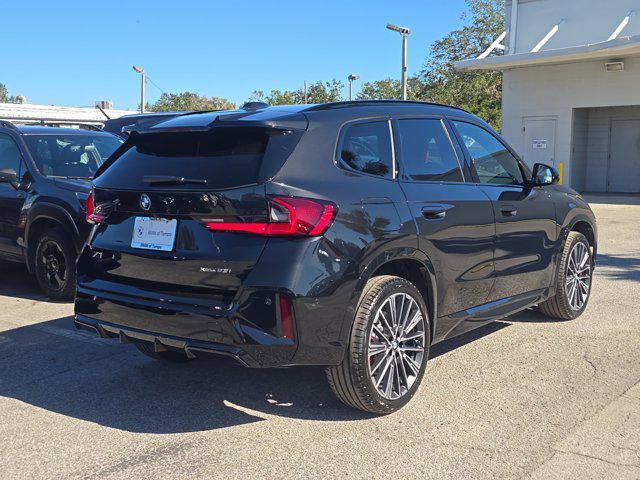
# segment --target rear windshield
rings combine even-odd
[[[35,135],[25,135],[25,138],[38,169],[43,175],[51,177],[78,178],[90,179],[107,158],[122,144],[122,140],[115,136],[100,134],[84,134],[62,135],[53,134]]]
[[[156,177],[180,177],[190,179],[194,182],[171,185],[181,189],[215,188],[220,189],[236,187],[264,182],[276,174],[298,143],[302,132],[250,127],[219,127],[206,132],[140,134],[134,138],[132,147],[127,150],[99,176],[98,184],[103,187],[129,189],[154,188],[154,184],[149,184],[148,179]],[[166,188],[167,184],[156,187]]]

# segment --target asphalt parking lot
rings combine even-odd
[[[166,366],[145,357],[130,345],[121,345],[72,329],[72,305],[46,302],[23,267],[0,263],[0,478],[152,478],[387,477],[395,475],[411,478],[640,478],[640,198],[596,198],[593,205],[600,225],[600,250],[590,305],[585,315],[573,322],[554,322],[532,309],[436,347],[422,389],[406,408],[391,416],[376,418],[344,408],[333,396],[320,369],[245,370],[225,360]]]

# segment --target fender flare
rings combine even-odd
[[[25,257],[28,270],[31,272],[32,268],[32,258],[33,253],[30,248],[30,237],[32,225],[37,221],[43,218],[54,221],[73,234],[73,242],[77,249],[79,248],[80,233],[76,224],[69,212],[63,207],[59,205],[47,202],[37,202],[30,210],[26,225],[24,237],[25,253]]]
[[[576,212],[575,214],[567,215],[560,230],[560,237],[564,243],[570,231],[572,231],[576,224],[580,222],[583,222],[588,224],[592,230],[594,235],[594,258],[597,252],[598,242],[598,231],[594,216],[591,216],[583,212]]]
[[[372,276],[374,272],[384,265],[399,260],[410,260],[419,262],[424,269],[428,277],[427,280],[431,302],[431,306],[430,319],[432,332],[436,332],[437,322],[437,289],[435,271],[432,263],[427,254],[417,248],[407,247],[398,247],[386,250],[383,252],[372,254],[370,258],[362,263],[365,265],[360,271],[356,281],[356,285],[352,292],[352,295],[346,308],[345,314],[342,319],[340,338],[346,349],[348,345],[354,318],[362,292],[366,284]]]

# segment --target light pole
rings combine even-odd
[[[401,34],[402,38],[402,72],[401,76],[402,90],[402,100],[407,100],[407,38],[410,33],[410,29],[405,27],[401,27],[391,24],[387,24],[386,28],[390,30],[395,31]]]
[[[146,76],[145,72],[141,67],[137,66],[134,65],[133,68],[135,72],[141,74],[141,97],[140,112],[144,114],[145,104],[145,92]]]
[[[348,76],[349,86],[349,101],[352,101],[353,87],[353,82],[358,79],[360,78],[360,76],[355,74],[351,74]]]

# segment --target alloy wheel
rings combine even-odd
[[[63,288],[67,277],[67,270],[66,261],[62,247],[56,241],[47,241],[42,247],[39,259],[45,279],[49,286],[53,290],[59,290]]]
[[[570,253],[567,268],[565,286],[565,291],[570,307],[575,311],[581,310],[587,300],[589,294],[591,283],[591,257],[589,249],[584,243],[579,242],[574,245]]]
[[[425,320],[421,310],[416,300],[406,293],[398,293],[390,296],[383,302],[376,312],[370,333],[368,347],[369,371],[370,379],[380,395],[389,400],[395,400],[408,393],[420,373],[425,354]]]

